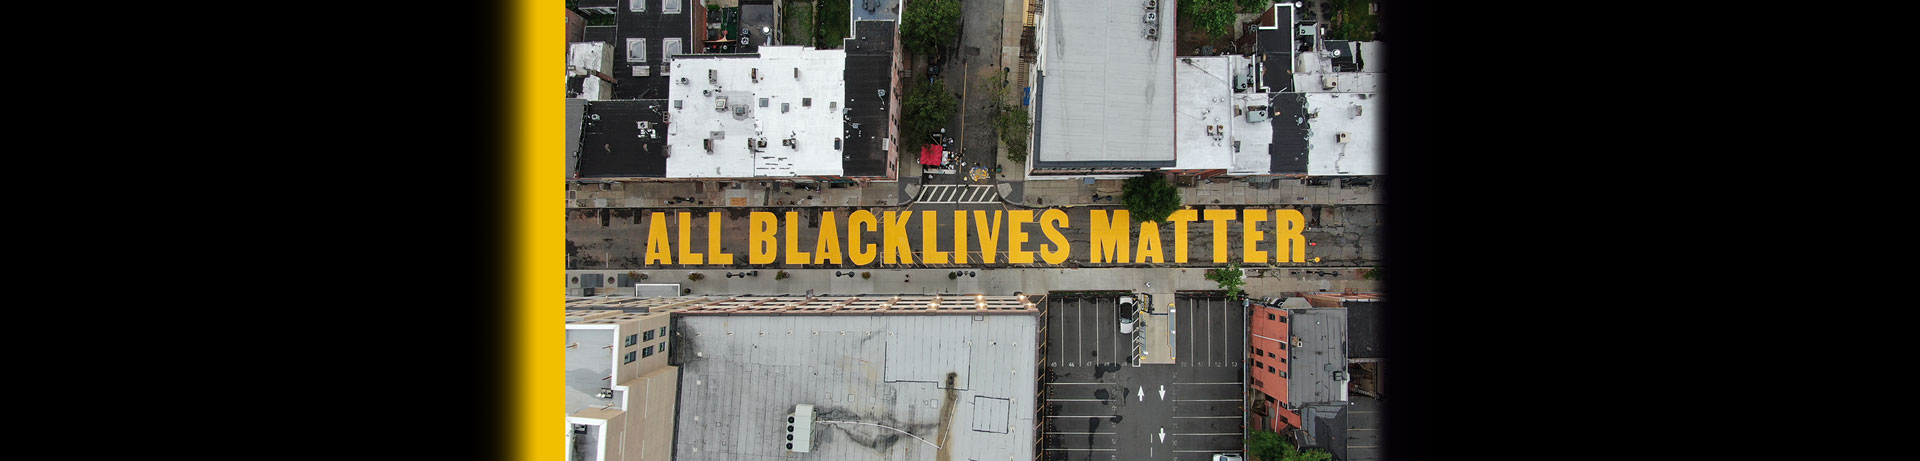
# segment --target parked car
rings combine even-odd
[[[1212,461],[1242,461],[1242,455],[1231,453],[1217,453],[1213,456]]]

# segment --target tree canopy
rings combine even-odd
[[[1227,290],[1227,298],[1232,299],[1238,298],[1244,285],[1243,272],[1237,263],[1230,263],[1226,268],[1207,270],[1206,279],[1219,283],[1220,288]]]
[[[900,33],[903,44],[910,52],[920,55],[927,55],[936,52],[940,46],[952,43],[958,37],[960,24],[960,5],[958,0],[918,0],[908,2],[901,16]]]
[[[1232,35],[1236,20],[1235,13],[1237,6],[1236,0],[1180,0],[1178,8],[1179,17],[1190,19],[1194,25],[1214,38],[1228,37]]]
[[[947,90],[943,82],[936,81],[916,83],[908,93],[903,103],[906,113],[902,121],[907,135],[907,146],[918,146],[929,142],[929,136],[947,125],[957,106],[957,98]]]
[[[1181,207],[1181,197],[1172,184],[1159,172],[1155,171],[1129,179],[1123,184],[1122,201],[1135,221],[1164,222],[1169,215]]]
[[[1283,437],[1273,431],[1255,431],[1250,435],[1248,443],[1249,448],[1248,453],[1254,459],[1258,461],[1331,461],[1331,453],[1318,449],[1298,450]]]

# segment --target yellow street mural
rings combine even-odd
[[[732,266],[737,252],[744,252],[746,265],[802,266],[809,265],[853,266],[1043,264],[1108,265],[1180,263],[1304,263],[1318,258],[1307,255],[1306,218],[1295,208],[1185,209],[1174,212],[1165,223],[1135,222],[1125,209],[1076,208],[1032,210],[887,211],[862,210],[750,211],[741,223],[737,212],[637,211],[634,241],[645,241],[643,264],[651,266]],[[1200,261],[1190,261],[1189,242],[1206,249]]]

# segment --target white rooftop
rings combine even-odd
[[[1142,1],[1054,0],[1043,3],[1040,69],[1045,72],[1037,97],[1040,108],[1036,160],[1046,162],[1095,161],[1174,161],[1175,138],[1172,127],[1174,120],[1175,9],[1170,2],[1156,10],[1156,22],[1146,22]],[[1143,32],[1149,27],[1158,27],[1158,40],[1148,40]]]
[[[578,97],[588,100],[596,100],[611,99],[613,86],[592,75],[596,71],[613,76],[617,74],[612,70],[613,61],[612,48],[610,44],[603,42],[578,42],[569,44],[568,57],[569,70],[568,77],[587,76],[582,83],[582,92]]]
[[[1248,106],[1267,106],[1268,96],[1264,93],[1235,93],[1235,79],[1248,78],[1252,86],[1257,87],[1259,83],[1250,79],[1249,59],[1235,55],[1182,58],[1176,66],[1178,78],[1176,128],[1178,157],[1174,169],[1227,169],[1231,173],[1267,174],[1271,161],[1267,150],[1272,138],[1272,130],[1267,121],[1249,122],[1246,112]],[[1222,127],[1220,136],[1209,135],[1209,126]],[[1238,153],[1233,146],[1234,141],[1239,141]],[[1270,115],[1271,109],[1261,111]]]
[[[1294,87],[1298,92],[1307,93],[1335,92],[1348,93],[1377,93],[1384,90],[1383,73],[1377,72],[1333,72],[1332,57],[1327,56],[1322,52],[1302,52],[1298,54],[1294,77]],[[1362,58],[1366,63],[1364,68],[1385,67],[1368,58],[1374,58],[1366,51],[1374,42],[1363,42],[1362,47]],[[1334,88],[1327,88],[1325,84],[1328,77],[1335,81]]]
[[[1306,97],[1308,114],[1318,111],[1319,115],[1311,120],[1308,141],[1308,174],[1317,176],[1338,175],[1384,175],[1382,167],[1384,104],[1379,93],[1307,93]],[[1338,143],[1337,135],[1343,132],[1349,135],[1346,143]]]
[[[669,178],[833,176],[842,175],[842,152],[835,148],[835,139],[843,136],[845,50],[818,50],[808,46],[759,47],[759,57],[680,57],[672,61],[667,139],[669,148],[665,176]],[[797,146],[782,145],[788,138],[797,139]],[[754,139],[756,152],[749,149],[748,139]],[[704,144],[707,139],[713,139],[710,153]]]

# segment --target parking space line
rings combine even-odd
[[[1084,338],[1078,338],[1081,339],[1075,342],[1078,347],[1076,352],[1075,359],[1076,360],[1081,357],[1085,357],[1084,350]],[[1079,321],[1084,322],[1084,312],[1080,305],[1080,301],[1077,297],[1075,300],[1076,312],[1076,317]],[[1078,328],[1076,328],[1077,333]]]

